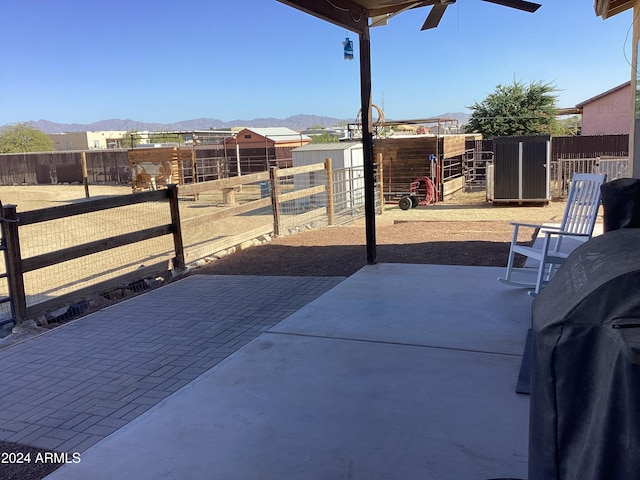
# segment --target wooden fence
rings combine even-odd
[[[39,184],[46,185],[62,183],[83,183],[82,156],[86,158],[88,181],[92,184],[130,184],[132,179],[129,161],[129,151],[139,152],[155,150],[151,148],[117,149],[77,151],[38,152],[11,154],[0,154],[0,185],[20,184],[35,185]],[[197,146],[194,148],[181,146],[180,151],[193,153],[195,168],[182,173],[191,177],[193,182],[237,175],[238,169],[243,174],[266,171],[272,166],[286,168],[292,165],[291,147],[280,147],[267,149],[239,148],[240,158],[236,158],[237,151],[220,145]]]
[[[173,235],[175,254],[172,267],[175,271],[185,268],[178,203],[177,186],[171,185],[167,189],[95,200],[81,203],[23,212],[19,216],[14,205],[3,206],[2,234],[5,246],[5,263],[9,294],[11,298],[13,319],[15,324],[20,325],[24,320],[35,318],[53,309],[67,304],[92,293],[103,292],[118,285],[159,273],[166,272],[168,267],[165,262],[145,267],[127,275],[93,285],[66,295],[32,305],[27,305],[24,278],[25,273],[103,251],[165,235]],[[28,258],[22,258],[20,244],[19,228],[29,225],[94,212],[102,211],[133,204],[160,201],[168,202],[171,214],[171,223],[75,246]]]
[[[216,251],[231,247],[265,234],[283,235],[291,225],[301,225],[322,214],[326,225],[333,225],[335,218],[333,175],[331,159],[323,163],[283,169],[274,166],[269,171],[180,186],[170,185],[166,189],[137,193],[18,213],[15,205],[5,205],[2,209],[3,217],[1,223],[8,288],[13,322],[18,325],[28,319],[34,319],[48,312],[97,295],[131,282],[160,275],[167,276],[173,271],[183,270],[188,260],[194,260]],[[28,304],[25,288],[25,273],[60,264],[71,260],[166,235],[173,235],[172,262],[164,261],[149,265],[132,272],[33,304]],[[160,225],[56,250],[22,259],[19,230],[25,226],[41,223],[47,228],[46,222],[141,203],[146,202],[166,202],[170,211],[170,223]],[[193,224],[210,225],[230,217],[241,216],[263,209],[271,209],[271,222],[257,229],[250,229],[240,234],[196,243],[192,246],[186,245],[183,236]],[[227,206],[212,213],[182,219],[179,210],[202,195],[219,192]],[[305,197],[312,198],[323,194],[323,205],[300,212],[287,209]],[[261,198],[238,204],[235,198],[241,188],[259,185]],[[306,188],[294,188],[292,177],[306,174],[323,176],[324,180]]]

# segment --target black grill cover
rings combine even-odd
[[[622,178],[601,185],[602,200],[604,215],[603,227],[605,232],[622,228],[640,228],[640,179],[632,178]]]
[[[640,479],[640,229],[620,229],[595,237],[574,250],[549,284],[534,300],[532,308],[532,361],[529,448],[529,480],[556,479],[597,480]]]

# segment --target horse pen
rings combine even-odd
[[[178,186],[173,201],[165,188],[132,194],[130,187],[95,185],[90,188],[91,198],[86,199],[82,185],[0,186],[0,196],[5,217],[3,228],[5,240],[12,228],[19,231],[17,259],[15,247],[8,260],[2,257],[1,272],[7,272],[8,263],[19,274],[18,291],[7,281],[0,282],[0,295],[13,297],[19,320],[37,319],[41,322],[58,318],[72,306],[93,304],[97,300],[130,293],[126,289],[146,288],[170,278],[178,270],[270,240],[275,236],[342,222],[349,222],[361,215],[362,206],[350,204],[348,212],[333,200],[333,171],[328,163],[282,169],[273,166],[271,171]],[[294,176],[311,176],[313,183],[294,190]],[[2,304],[4,323],[13,323],[10,305]],[[13,203],[16,221],[9,217]],[[175,240],[179,231],[180,241]]]

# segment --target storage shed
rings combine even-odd
[[[488,191],[488,198],[495,203],[502,202],[515,202],[519,203],[532,202],[548,202],[550,198],[550,176],[551,140],[549,136],[515,136],[513,137],[503,137],[494,139],[494,164],[489,174],[490,178],[487,183]]]
[[[361,142],[341,142],[335,143],[311,144],[299,147],[292,151],[292,161],[294,167],[322,163],[328,158],[332,159],[334,206],[336,212],[364,205],[364,164],[363,147]],[[294,186],[296,190],[312,187],[326,183],[326,178],[318,178],[318,172],[294,176]],[[304,207],[310,199],[299,199],[296,208]],[[322,206],[326,205],[326,199],[311,199],[316,202],[316,206]]]

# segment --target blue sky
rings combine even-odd
[[[273,0],[153,0],[2,0],[0,23],[0,125],[42,119],[63,123],[87,123],[114,118],[166,123],[205,117],[232,120],[309,114],[354,119],[359,108],[358,36]],[[541,81],[553,83],[559,90],[559,107],[569,107],[629,80],[631,73],[631,10],[604,21],[594,13],[592,0],[538,0],[543,5],[534,15],[476,0],[461,0],[448,8],[437,30],[419,31],[429,8],[416,9],[391,19],[387,26],[371,29],[373,103],[384,107],[385,116],[396,120],[432,117],[447,112],[468,111],[467,106],[481,100],[500,83]],[[341,43],[347,35],[355,42],[356,60],[344,61]]]

